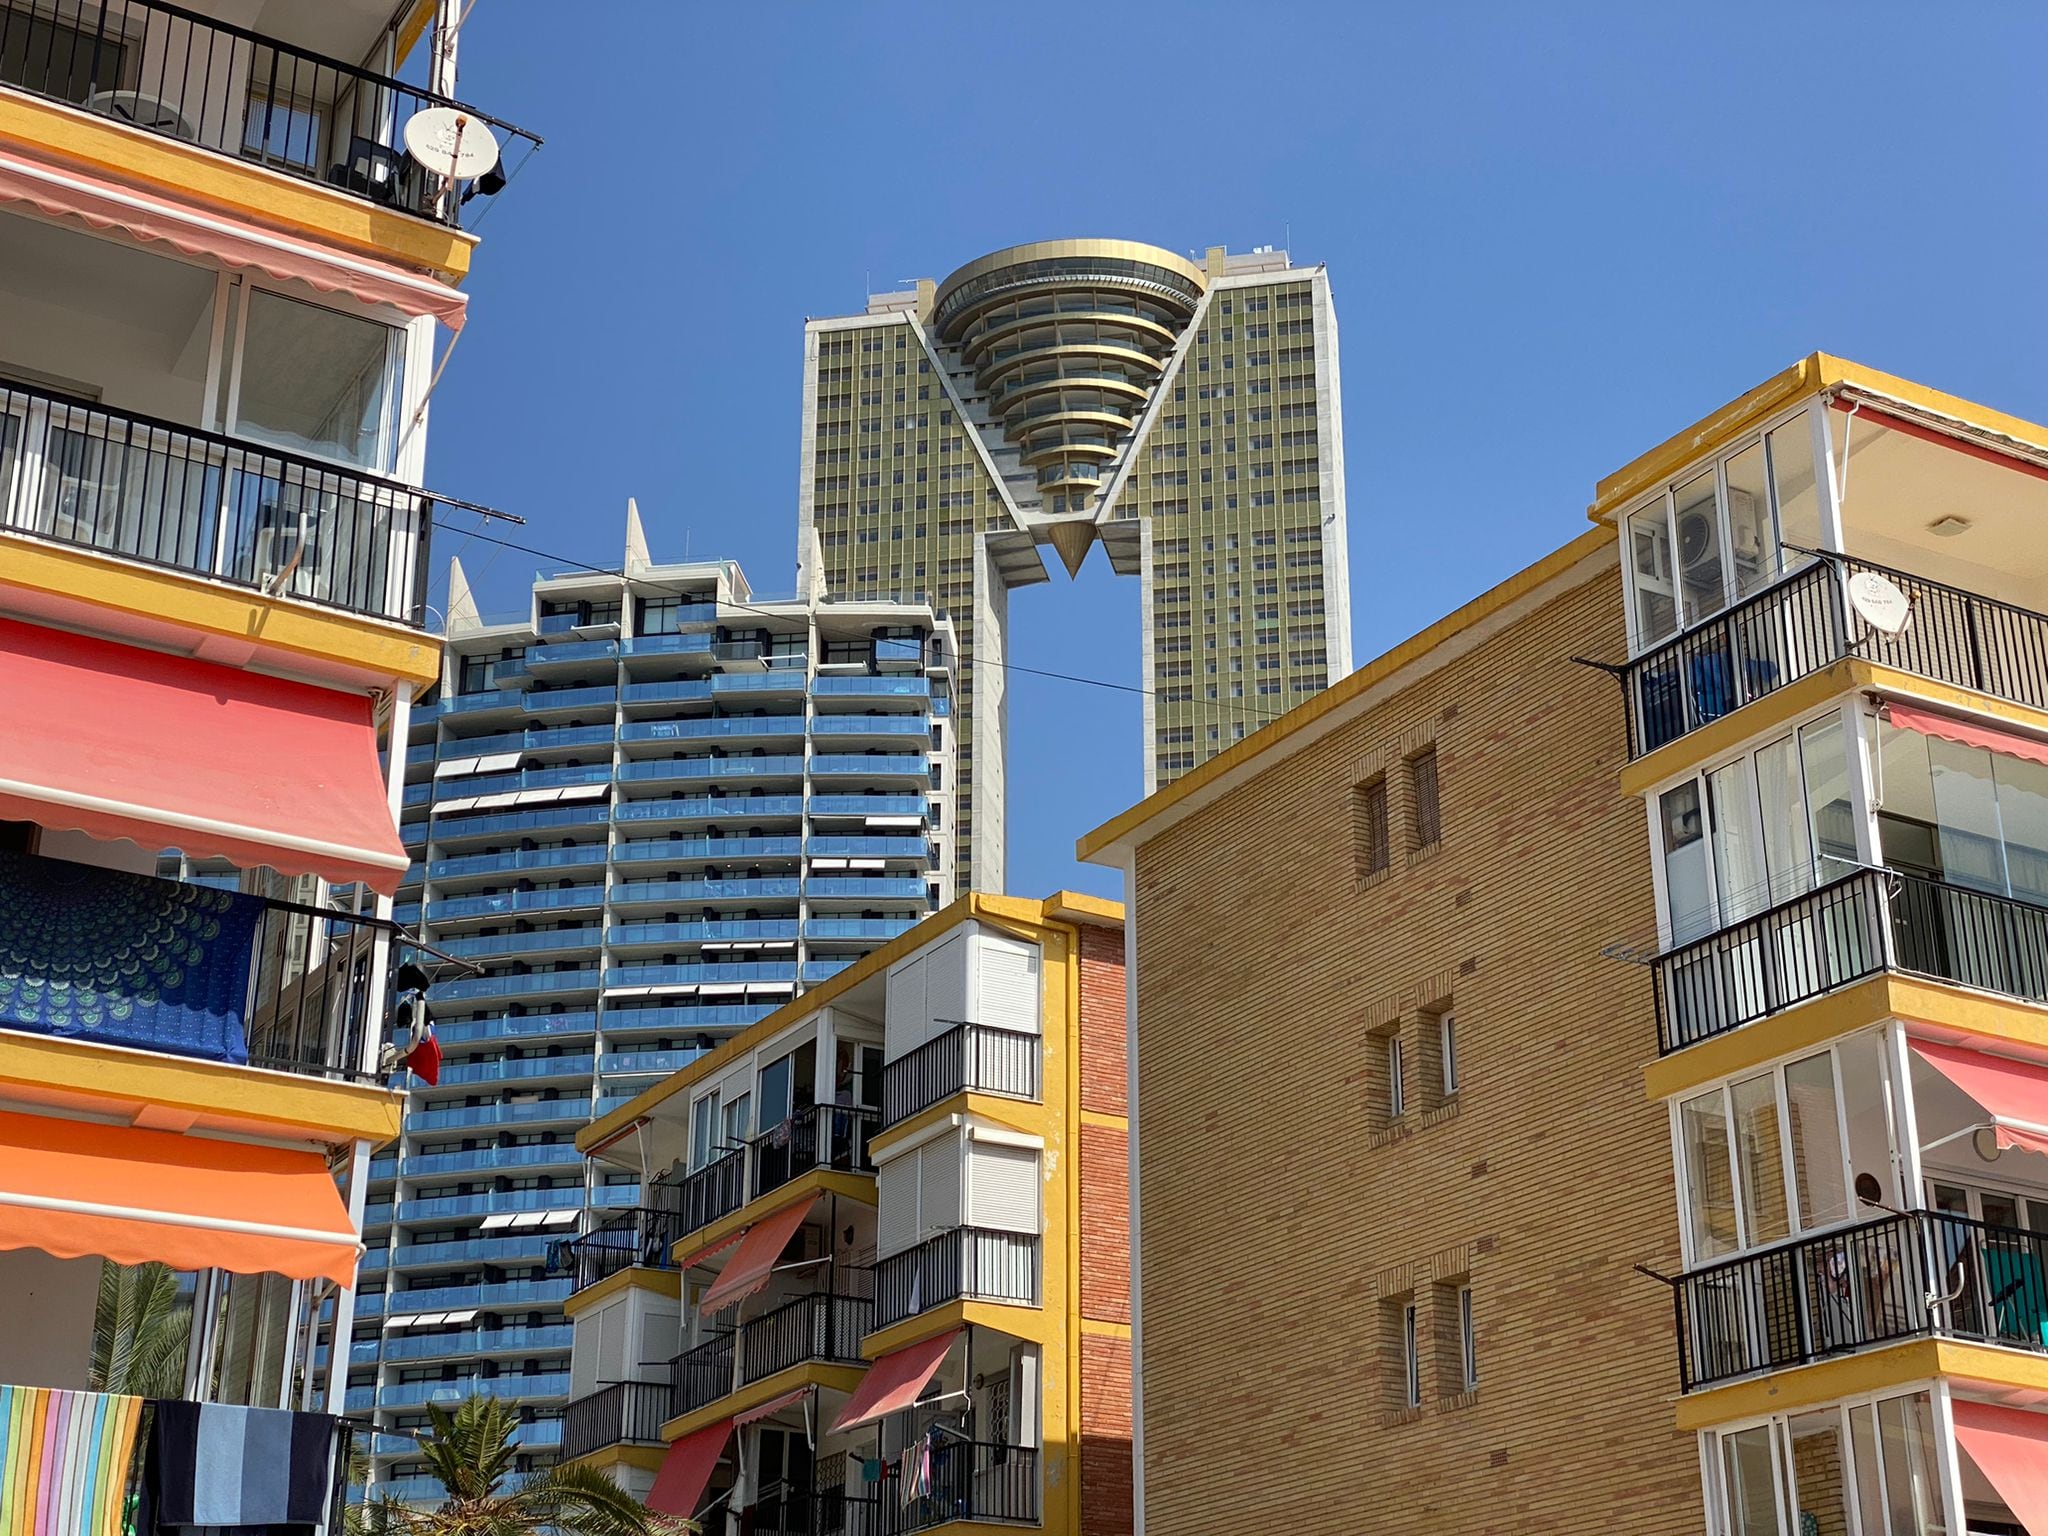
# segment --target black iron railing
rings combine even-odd
[[[880,1329],[957,1298],[1035,1305],[1039,1302],[1039,1237],[968,1226],[944,1230],[912,1248],[879,1260],[875,1267],[875,1329]]]
[[[882,1077],[882,1126],[892,1126],[963,1090],[982,1092],[1035,1101],[1040,1097],[1042,1040],[1036,1033],[962,1021],[884,1066]]]
[[[326,908],[266,900],[257,928],[246,1031],[249,1064],[274,1070],[352,1081],[380,1080],[375,1068],[363,1069],[367,1036],[383,1031],[387,999],[372,997],[370,987],[376,945],[397,932],[396,924]]]
[[[2048,616],[1869,561],[1830,555],[1636,659],[1625,670],[1631,757],[1638,757],[1850,654],[1907,673],[2048,710]],[[1885,576],[1912,600],[1912,621],[1898,637],[1883,636],[1850,615],[1843,597],[1845,579],[1866,570]]]
[[[362,614],[423,624],[434,497],[414,487],[255,443],[77,400],[50,391],[0,384],[0,528]]]
[[[675,1415],[686,1414],[724,1397],[734,1390],[735,1334],[729,1332],[717,1335],[674,1357],[670,1363]]]
[[[2048,1002],[2048,906],[1897,870],[1862,869],[1659,957],[1654,968],[1660,1053],[1668,1054],[1875,974],[1886,967],[2039,1002]]]
[[[680,1217],[671,1209],[632,1208],[613,1215],[589,1233],[567,1245],[579,1291],[627,1268],[670,1268],[672,1261],[672,1246],[682,1236]]]
[[[746,1148],[740,1147],[727,1152],[686,1176],[678,1185],[680,1231],[684,1234],[697,1230],[732,1213],[745,1203]]]
[[[1861,870],[1661,956],[1654,966],[1660,1052],[1667,1054],[1876,973],[1884,967],[1885,871]]]
[[[83,108],[133,127],[329,186],[352,196],[449,225],[460,224],[460,207],[471,195],[494,193],[508,177],[505,168],[450,186],[410,157],[405,148],[405,126],[423,109],[450,108],[465,116],[467,135],[489,135],[504,151],[520,140],[519,159],[540,145],[537,136],[425,89],[156,0],[84,0],[56,8],[40,0],[0,0],[0,84]]]
[[[1683,1390],[1763,1371],[1786,1368],[1909,1337],[1937,1334],[2037,1351],[2048,1350],[2048,1234],[1993,1226],[1961,1216],[1922,1211],[1895,1214],[1718,1263],[1683,1275],[1673,1291]]]
[[[561,1456],[566,1460],[616,1444],[661,1444],[660,1426],[675,1415],[670,1383],[629,1382],[612,1383],[569,1403],[564,1411]]]
[[[739,1376],[744,1385],[797,1365],[813,1361],[859,1362],[861,1339],[873,1328],[873,1296],[836,1291],[799,1297],[741,1326],[739,1341]],[[843,1271],[833,1282],[850,1290],[863,1281],[871,1287],[871,1271]]]
[[[954,1521],[984,1521],[1035,1524],[1041,1519],[1039,1452],[1034,1448],[987,1442],[971,1442],[940,1435],[930,1441],[929,1478],[923,1489],[904,1494],[900,1463],[888,1465],[872,1505],[858,1512],[871,1517],[871,1523],[859,1527],[879,1536],[902,1536]]]
[[[876,1129],[876,1110],[859,1106],[818,1104],[799,1108],[786,1120],[750,1141],[753,1179],[751,1199],[774,1190],[816,1167],[862,1172],[874,1171],[867,1146]]]

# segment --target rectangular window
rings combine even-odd
[[[1476,1356],[1476,1337],[1474,1325],[1472,1287],[1468,1283],[1457,1289],[1457,1302],[1462,1390],[1468,1392],[1475,1390],[1478,1383]]]
[[[1456,1017],[1454,1012],[1447,1011],[1440,1016],[1438,1023],[1442,1089],[1443,1096],[1447,1098],[1457,1094],[1460,1083],[1456,1033]]]
[[[374,471],[389,472],[395,459],[404,333],[391,327],[251,287],[246,294],[234,431],[274,447],[330,458]]]
[[[1390,1120],[1401,1118],[1405,1109],[1404,1056],[1403,1043],[1399,1034],[1387,1036],[1385,1061],[1386,1073],[1387,1114]]]
[[[1382,774],[1354,789],[1354,815],[1358,870],[1362,877],[1384,872],[1389,866],[1389,812],[1386,777]]]
[[[1412,1408],[1421,1404],[1421,1366],[1418,1327],[1419,1320],[1417,1304],[1411,1300],[1402,1307],[1402,1334],[1404,1385],[1403,1405]]]
[[[1410,762],[1416,809],[1414,840],[1418,849],[1435,845],[1441,839],[1441,820],[1438,786],[1438,766],[1436,749],[1432,745],[1416,755]]]

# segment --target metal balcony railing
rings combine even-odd
[[[967,1226],[943,1230],[916,1246],[879,1260],[875,1267],[875,1329],[881,1329],[957,1298],[1037,1305],[1040,1299],[1039,1276],[1040,1239],[1036,1236]]]
[[[490,134],[502,151],[521,141],[520,162],[541,144],[535,135],[429,91],[158,0],[111,0],[54,8],[37,0],[0,0],[0,84],[83,108],[126,125],[337,189],[347,195],[454,227],[469,197],[494,193],[509,179],[506,168],[450,186],[405,152],[404,128],[418,112],[450,107],[466,115],[469,134]]]
[[[687,1175],[677,1186],[681,1232],[688,1234],[730,1214],[745,1204],[746,1150],[744,1146],[733,1148]]]
[[[739,1378],[742,1386],[810,1361],[860,1362],[860,1341],[872,1328],[873,1302],[871,1295],[835,1293],[801,1296],[744,1325],[739,1330]],[[872,1284],[872,1271],[843,1269],[834,1274],[834,1286],[851,1290]]]
[[[871,1499],[845,1501],[864,1506],[854,1510],[846,1532],[864,1532],[871,1536],[902,1536],[959,1520],[1035,1524],[1041,1520],[1039,1452],[1036,1448],[960,1440],[941,1435],[931,1441],[930,1480],[926,1491],[905,1498],[900,1488],[900,1465],[884,1465],[884,1479]]]
[[[961,1091],[977,1091],[1034,1101],[1040,1097],[1041,1039],[1034,1033],[961,1021],[883,1067],[881,1125],[890,1127]]]
[[[1710,1265],[1682,1276],[1673,1290],[1682,1388],[1688,1391],[1735,1377],[1796,1366],[1909,1337],[1939,1334],[2039,1352],[2048,1349],[2048,1234],[1993,1226],[1958,1215],[1918,1211],[1893,1214]]]
[[[2048,906],[1893,869],[1860,869],[1810,892],[1658,957],[1654,967],[1660,1053],[1671,1053],[1890,968],[2048,1004]]]
[[[588,1395],[569,1402],[563,1413],[562,1458],[567,1460],[618,1444],[661,1445],[660,1426],[675,1414],[673,1390],[668,1382],[649,1383],[629,1381],[609,1384]]]
[[[2048,709],[2048,616],[1886,566],[1843,556],[1828,556],[1635,659],[1624,670],[1632,758],[1640,756],[1851,654],[1911,674],[2041,709]],[[1912,600],[1912,621],[1901,635],[1890,637],[1869,630],[1849,614],[1843,595],[1845,578],[1865,570],[1887,577]]]
[[[674,1415],[687,1414],[718,1400],[734,1389],[735,1334],[729,1332],[716,1336],[674,1357],[670,1363]]]
[[[433,505],[470,505],[333,463],[27,386],[0,384],[0,528],[351,612],[423,625]]]
[[[877,1111],[862,1106],[817,1104],[797,1109],[787,1120],[750,1140],[752,1187],[748,1198],[758,1198],[815,1168],[824,1167],[859,1172],[874,1171],[867,1146],[877,1127]]]
[[[578,1291],[625,1269],[637,1267],[659,1269],[671,1267],[672,1244],[681,1236],[680,1218],[675,1210],[640,1206],[620,1212],[567,1246]]]

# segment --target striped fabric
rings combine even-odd
[[[142,1398],[0,1385],[0,1536],[121,1536],[129,1471],[143,1406]]]

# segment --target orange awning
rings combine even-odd
[[[1893,701],[1886,701],[1885,716],[1894,726],[1954,743],[2048,764],[2048,741]]]
[[[103,840],[127,839],[152,852],[166,848],[345,883],[360,881],[391,895],[409,862],[389,809],[369,696],[305,684],[36,625],[0,618],[0,817],[77,830]]]
[[[707,1314],[729,1306],[758,1290],[768,1279],[774,1267],[816,1201],[816,1196],[767,1215],[748,1228],[735,1254],[705,1292],[699,1303],[699,1312]]]
[[[1988,1113],[1998,1147],[2048,1153],[2048,1068],[1972,1049],[1915,1039],[1909,1042],[1913,1053]]]
[[[732,1420],[722,1420],[670,1444],[645,1503],[649,1510],[692,1520],[733,1430]]]
[[[320,1154],[131,1127],[0,1111],[0,1249],[35,1248],[60,1258],[100,1256],[128,1266],[157,1260],[179,1270],[219,1268],[241,1273],[273,1273],[301,1280],[327,1278],[344,1287],[353,1286],[360,1244],[332,1176]]]
[[[685,1270],[696,1266],[705,1260],[735,1245],[743,1238],[745,1229],[741,1229],[701,1248],[695,1250],[679,1260],[677,1268]]]
[[[732,1422],[736,1428],[762,1420],[809,1396],[814,1389],[807,1385],[784,1393],[766,1402],[735,1416]]]
[[[832,1428],[841,1432],[911,1406],[942,1362],[961,1330],[955,1329],[881,1356],[873,1363]]]
[[[2016,1520],[2028,1531],[2048,1531],[2048,1417],[2021,1409],[1956,1397],[1953,1402],[1956,1441],[1999,1494]]]

